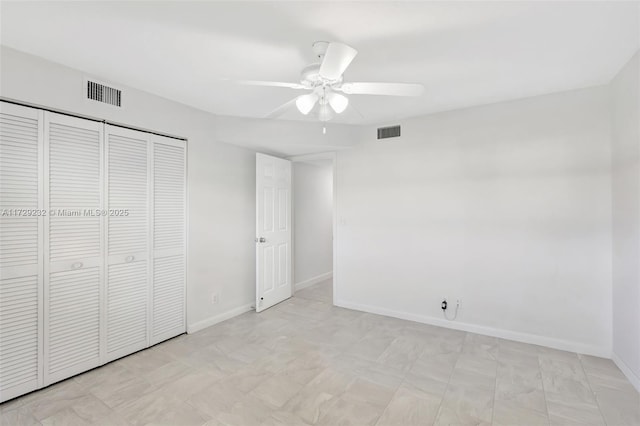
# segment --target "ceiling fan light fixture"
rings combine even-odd
[[[348,105],[349,101],[347,97],[339,93],[331,92],[328,96],[328,100],[330,105],[335,112],[339,114],[345,111]]]
[[[296,100],[296,105],[298,109],[302,114],[307,115],[313,108],[318,100],[318,95],[314,93],[309,93],[311,94],[303,95],[299,96]]]
[[[325,122],[330,120],[333,118],[334,114],[332,109],[329,105],[325,104],[320,106],[319,115],[319,119],[321,122]]]

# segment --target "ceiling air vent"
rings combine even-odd
[[[377,139],[384,139],[389,138],[398,137],[401,135],[401,131],[400,124],[396,126],[387,127],[379,128],[377,130]]]
[[[104,103],[119,107],[121,107],[121,97],[122,91],[118,89],[93,81],[87,80],[86,90],[87,98],[93,100]]]

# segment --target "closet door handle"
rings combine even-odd
[[[76,262],[71,265],[71,268],[75,270],[78,269],[82,268],[83,264],[82,262]]]
[[[125,257],[125,262],[128,263],[132,262],[132,261],[136,258],[132,255]]]

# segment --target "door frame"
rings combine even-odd
[[[337,263],[338,258],[337,253],[338,230],[337,221],[337,152],[333,152],[328,152],[287,157],[292,163],[299,162],[305,162],[317,160],[331,160],[332,164],[332,228],[333,232],[332,251],[333,262],[332,269],[333,305],[336,305],[338,284],[337,275]],[[292,271],[292,294],[295,294],[295,220],[296,216],[295,209],[295,191],[292,190],[292,263],[291,267]],[[295,172],[292,166],[292,188],[295,184]]]

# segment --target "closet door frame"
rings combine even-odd
[[[188,146],[187,140],[178,139],[152,134],[150,139],[149,162],[152,178],[150,181],[151,206],[150,211],[150,253],[151,283],[149,297],[151,308],[149,311],[150,318],[149,327],[149,342],[151,346],[184,333],[187,331],[187,280],[188,220],[188,201],[187,170]],[[154,241],[155,217],[155,163],[154,158],[156,144],[162,144],[182,148],[183,150],[183,188],[184,192],[183,203],[184,226],[183,233],[183,250],[182,254],[184,270],[182,294],[183,298],[182,308],[183,316],[183,327],[174,329],[166,332],[158,336],[154,336],[153,332],[154,328],[154,312],[153,308],[154,296],[154,285],[155,279],[154,264],[156,257],[156,251]]]
[[[37,109],[2,101],[0,105],[0,112],[19,117],[24,117],[37,120],[38,126],[37,152],[38,174],[38,209],[45,214],[39,216],[37,222],[38,236],[37,240],[38,250],[38,258],[36,270],[37,280],[37,375],[36,380],[18,385],[6,390],[0,390],[0,403],[40,388],[44,386],[44,312],[43,308],[44,302],[44,246],[44,226],[46,212],[45,208],[44,138],[44,111]],[[28,266],[7,267],[10,276],[21,277],[21,269],[34,269]]]
[[[151,313],[152,305],[149,296],[152,292],[153,281],[152,276],[152,245],[153,241],[152,184],[152,150],[153,144],[150,133],[141,131],[129,129],[104,123],[104,171],[103,188],[105,209],[109,210],[109,143],[110,127],[118,130],[113,134],[134,139],[142,139],[146,140],[147,180],[147,225],[146,236],[147,240],[146,261],[147,280],[146,317],[147,324],[146,331],[146,339],[144,345],[127,346],[109,355],[107,346],[108,342],[108,269],[110,264],[109,243],[108,239],[109,233],[109,217],[106,218],[103,228],[105,235],[105,263],[103,312],[105,332],[101,341],[105,356],[104,363],[112,361],[146,348],[150,346]]]
[[[105,224],[104,216],[100,216],[100,250],[102,255],[98,261],[98,265],[84,265],[82,266],[99,266],[100,281],[99,290],[99,307],[100,311],[99,326],[99,338],[100,346],[98,359],[71,366],[53,374],[49,374],[49,354],[50,334],[49,330],[50,312],[49,306],[50,296],[50,277],[51,273],[50,246],[50,219],[51,215],[50,198],[50,138],[49,134],[51,119],[56,123],[72,126],[78,126],[78,123],[91,123],[95,124],[95,130],[99,132],[100,150],[100,182],[104,183],[105,177],[104,154],[104,123],[88,119],[80,118],[52,112],[44,111],[44,165],[43,169],[44,193],[44,208],[48,213],[45,218],[43,231],[44,237],[44,255],[43,274],[44,278],[43,295],[43,314],[44,318],[43,349],[43,386],[47,386],[104,364],[105,360],[105,315],[106,304],[105,281]],[[100,185],[100,204],[99,209],[103,210],[105,205],[104,185]]]

